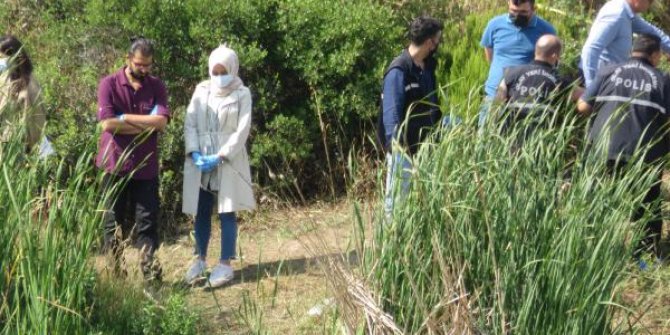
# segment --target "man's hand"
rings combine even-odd
[[[579,112],[586,115],[590,114],[592,110],[592,106],[587,102],[580,98],[577,103],[577,108],[578,112]]]

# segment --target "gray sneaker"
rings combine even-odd
[[[206,262],[199,259],[195,259],[191,265],[185,275],[184,280],[187,284],[192,285],[201,280],[206,279]]]
[[[234,271],[232,267],[227,265],[222,264],[218,264],[213,270],[209,278],[209,283],[211,287],[219,287],[230,281],[234,278]]]

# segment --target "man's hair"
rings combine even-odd
[[[21,88],[27,86],[31,74],[33,70],[33,65],[22,43],[13,35],[5,35],[0,37],[0,52],[12,59],[12,63],[9,70],[9,76],[12,81],[17,81],[21,87]]]
[[[143,56],[148,57],[154,55],[154,45],[153,41],[142,36],[132,37],[130,40],[131,44],[129,50],[129,55],[134,55],[137,51]]]
[[[409,32],[409,38],[411,42],[415,45],[421,45],[427,40],[435,35],[439,32],[443,30],[443,23],[439,20],[436,19],[429,16],[423,15],[413,20],[410,25]]]
[[[510,0],[510,2],[516,6],[517,6],[521,5],[525,3],[529,3],[532,6],[534,6],[535,2],[535,0]]]
[[[555,35],[547,34],[549,35],[544,35],[538,39],[535,49],[536,56],[546,57],[550,57],[554,54],[560,54],[562,49],[562,44],[559,38]]]
[[[650,34],[639,34],[635,39],[633,45],[632,52],[639,53],[649,56],[661,50],[661,40],[658,36]]]

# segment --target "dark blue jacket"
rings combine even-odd
[[[397,139],[402,147],[406,149],[412,156],[418,150],[419,144],[423,142],[433,126],[437,124],[441,118],[436,91],[436,80],[435,76],[436,62],[433,57],[428,57],[425,61],[425,70],[418,67],[413,61],[407,49],[405,49],[402,54],[393,60],[385,72],[381,106],[378,121],[378,137],[385,150],[389,150],[393,138]]]

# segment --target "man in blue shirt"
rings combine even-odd
[[[654,0],[612,0],[604,5],[600,10],[591,28],[590,32],[582,50],[581,61],[586,87],[594,80],[597,69],[604,65],[621,63],[627,60],[631,53],[633,33],[656,35],[661,39],[661,48],[666,53],[670,53],[670,38],[663,31],[641,18],[638,13],[647,12]]]
[[[409,176],[408,169],[411,168],[409,158],[417,153],[420,145],[425,139],[433,126],[440,122],[441,114],[438,107],[437,88],[435,75],[436,61],[433,56],[439,45],[443,28],[442,22],[427,16],[423,16],[416,19],[411,23],[409,32],[410,46],[391,62],[384,75],[381,113],[378,125],[378,137],[387,154],[386,158],[388,167],[387,176],[387,188],[386,211],[390,213],[393,201],[393,181],[397,170],[401,168],[402,189],[406,190]]]
[[[491,103],[496,95],[496,91],[503,77],[503,71],[505,67],[527,64],[533,60],[536,42],[542,36],[546,34],[556,35],[556,31],[552,25],[535,14],[534,0],[508,0],[508,14],[497,16],[490,20],[482,36],[481,45],[484,49],[486,58],[490,64],[489,75],[485,85],[486,97],[480,111],[479,120],[480,127],[484,125]]]

